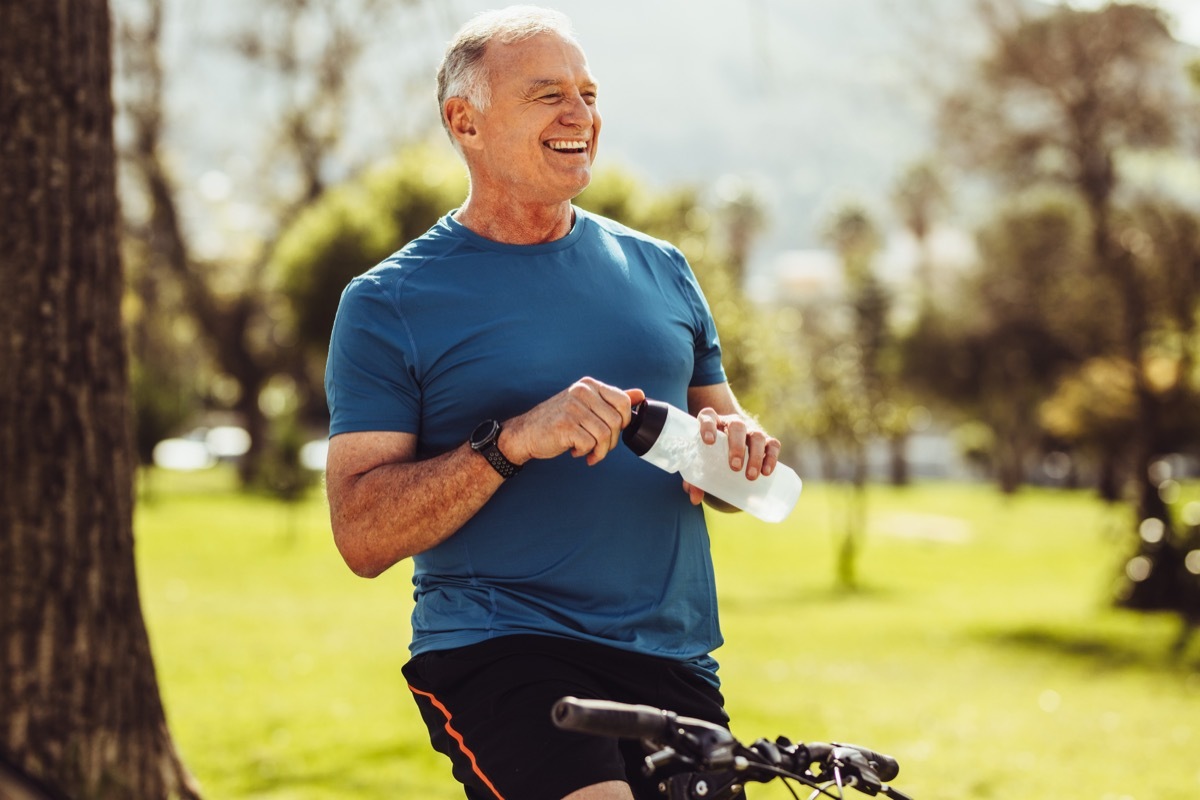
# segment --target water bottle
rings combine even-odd
[[[717,430],[717,441],[710,445],[702,441],[698,419],[667,403],[648,399],[632,408],[632,420],[622,433],[623,442],[639,457],[668,472],[678,472],[689,484],[766,522],[780,522],[790,514],[801,493],[802,481],[791,468],[778,462],[770,475],[760,475],[754,480],[749,480],[743,472],[730,469],[728,440],[725,433]]]

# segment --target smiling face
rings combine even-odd
[[[602,120],[596,107],[597,89],[582,51],[576,43],[549,32],[513,44],[489,43],[484,59],[490,79],[491,103],[485,110],[468,109],[472,124],[455,134],[466,154],[471,175],[471,190],[473,197],[505,197],[508,202],[549,205],[567,202],[588,187]]]

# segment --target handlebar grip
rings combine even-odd
[[[552,710],[552,722],[561,729],[617,738],[638,739],[646,738],[651,739],[663,737],[669,729],[671,718],[666,711],[649,706],[625,704],[612,701],[565,697],[556,702]]]
[[[841,746],[853,748],[861,753],[870,763],[879,779],[885,782],[891,781],[899,775],[900,768],[898,762],[892,757],[855,744],[841,743]]]
[[[898,762],[892,757],[855,744],[845,743],[829,743],[811,742],[807,746],[811,759],[816,762],[823,763],[832,756],[837,748],[849,748],[861,754],[869,763],[876,775],[881,781],[886,782],[893,780],[899,774],[900,768]]]

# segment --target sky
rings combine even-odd
[[[1177,26],[1175,32],[1178,39],[1200,46],[1200,0],[1161,0],[1155,4],[1167,11],[1175,18]]]
[[[1192,44],[1200,46],[1200,0],[1164,0],[1157,4],[1175,17],[1177,25],[1175,32],[1177,37]]]

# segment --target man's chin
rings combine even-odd
[[[553,191],[546,193],[557,199],[560,198],[564,202],[569,202],[586,190],[590,184],[592,177],[590,171],[572,180],[561,181],[558,191]]]
[[[578,187],[572,197],[572,199],[585,191],[590,185],[592,176],[589,172],[585,179],[579,182]]]
[[[575,190],[572,196],[576,196],[585,190],[590,185],[592,178],[592,171],[590,166],[579,173],[574,180]]]

